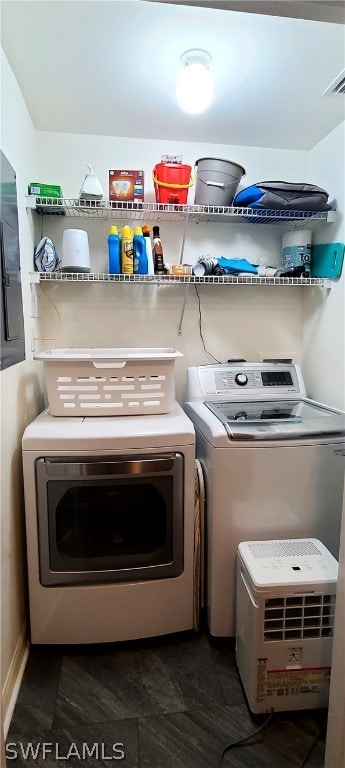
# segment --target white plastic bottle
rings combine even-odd
[[[150,229],[149,225],[144,225],[142,228],[144,238],[145,238],[148,267],[147,275],[154,275],[154,266],[152,248],[152,244],[150,234]]]

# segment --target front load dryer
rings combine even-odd
[[[302,373],[298,366],[278,363],[249,363],[200,366],[188,369],[186,411],[194,424],[196,432],[196,451],[204,472],[206,491],[205,550],[206,572],[206,602],[209,629],[213,636],[235,636],[236,562],[238,544],[242,541],[312,537],[319,539],[338,559],[344,477],[344,455],[345,417],[342,413],[306,398]]]
[[[121,641],[172,633],[193,628],[194,590],[194,512],[195,434],[192,422],[175,401],[169,413],[162,415],[111,417],[55,417],[44,411],[26,428],[23,438],[23,456],[31,637],[33,643],[93,643]]]

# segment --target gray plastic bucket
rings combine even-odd
[[[238,186],[241,179],[246,173],[245,169],[239,164],[227,160],[216,158],[201,158],[196,161],[195,166],[197,171],[194,203],[198,205],[215,206],[222,206],[226,207],[231,206],[237,191]]]

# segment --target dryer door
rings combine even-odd
[[[134,581],[180,576],[183,570],[183,462],[183,455],[176,453],[158,455],[82,458],[41,458],[36,461],[36,471],[40,564],[40,581],[44,585]]]

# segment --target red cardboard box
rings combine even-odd
[[[140,170],[109,170],[109,200],[112,202],[120,202],[129,201],[144,202],[144,171]]]

